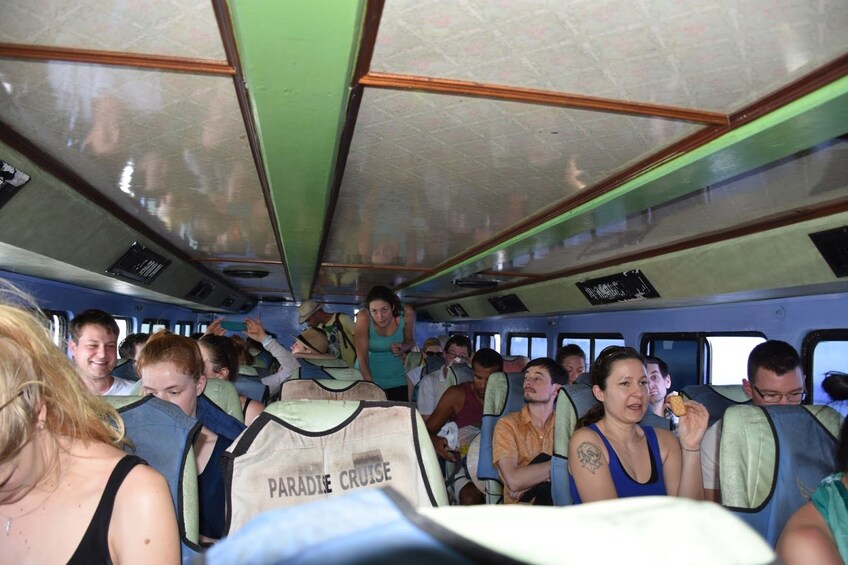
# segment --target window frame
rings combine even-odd
[[[67,348],[67,344],[69,339],[69,326],[70,320],[67,312],[62,310],[54,310],[44,309],[42,312],[50,324],[49,329],[52,339],[56,345],[62,348]],[[54,326],[54,317],[58,318],[59,328],[59,335],[54,336],[57,332]],[[55,342],[57,338],[59,341]]]
[[[826,341],[843,341],[848,342],[848,328],[838,328],[836,329],[827,329],[813,330],[807,333],[803,338],[800,352],[805,379],[805,388],[807,395],[804,404],[814,404],[815,382],[814,366],[813,366],[815,346],[820,343]]]
[[[480,331],[478,332],[474,332],[474,338],[472,342],[475,351],[476,351],[482,348],[478,346],[478,338],[481,336],[486,336],[489,338],[490,348],[495,349],[494,347],[491,347],[492,338],[496,336],[501,337],[501,346],[499,349],[503,347],[503,340],[501,334],[498,332],[492,332]]]
[[[164,328],[159,328],[171,331],[171,325],[170,320],[166,319],[158,318],[146,318],[142,320],[140,325],[141,333],[145,333],[152,334],[160,330],[153,330],[153,327],[157,325],[164,325]],[[144,330],[147,325],[146,331]]]
[[[184,321],[177,321],[174,326],[174,333],[180,335],[187,337],[190,337],[194,330],[194,323],[190,321],[182,320]],[[188,333],[182,333],[181,328],[186,327],[188,328]]]
[[[528,339],[528,353],[527,357],[532,360],[538,357],[547,357],[550,344],[548,336],[542,332],[507,332],[507,351],[506,355],[510,356],[517,355],[511,352],[512,344],[512,339],[515,337],[524,337]],[[543,355],[533,356],[532,341],[533,338],[544,338],[546,341],[545,351]]]
[[[595,339],[613,339],[620,340],[626,343],[623,334],[613,332],[597,333],[568,333],[564,332],[557,334],[557,346],[553,357],[563,346],[563,341],[568,338],[586,340],[590,340],[590,351],[586,351],[587,358],[586,363],[587,367],[587,371],[597,356]]]

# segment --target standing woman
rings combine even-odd
[[[203,425],[193,444],[198,474],[199,507],[201,540],[207,542],[222,538],[225,521],[225,497],[223,471],[220,462],[223,453],[245,427],[242,423],[227,414],[205,397],[201,396],[206,384],[203,358],[198,344],[190,338],[173,334],[164,330],[153,335],[145,345],[136,361],[137,370],[141,378],[143,392],[179,406],[185,414],[197,419]]]
[[[127,455],[120,449],[124,440],[124,426],[116,411],[101,398],[88,393],[63,351],[56,347],[46,329],[47,323],[23,307],[0,303],[0,563],[140,563],[175,564],[180,562],[179,532],[169,488],[164,478],[137,457]]]
[[[408,395],[404,367],[401,355],[414,347],[414,310],[409,306],[404,306],[396,295],[386,286],[376,286],[368,293],[365,303],[366,309],[360,311],[356,320],[354,339],[359,368],[365,380],[374,382],[386,392],[388,400],[401,401],[408,401]]]
[[[697,402],[685,401],[686,413],[680,417],[677,438],[671,431],[640,425],[649,405],[646,370],[643,357],[634,348],[611,346],[604,349],[594,363],[591,372],[593,394],[601,404],[590,411],[579,424],[569,443],[570,488],[575,503],[636,496],[669,495],[703,500],[704,492],[700,466],[700,444],[707,427],[708,411]]]

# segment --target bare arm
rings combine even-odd
[[[776,545],[776,552],[786,565],[804,565],[811,563],[826,565],[839,565],[842,561],[830,530],[812,503],[807,503],[792,515],[784,528]]]
[[[264,405],[260,402],[255,400],[250,400],[247,406],[245,413],[245,425],[249,425],[261,414],[264,409]]]
[[[523,465],[518,465],[518,455],[517,442],[522,441],[516,434],[511,425],[503,417],[495,426],[493,442],[493,463],[497,468],[506,488],[514,494],[520,493],[538,484],[550,480],[550,461],[546,462]]]
[[[165,479],[156,471],[145,465],[140,465],[131,470],[118,492],[108,535],[110,551],[115,557],[115,561],[118,565],[155,563],[159,565],[180,563],[180,550],[179,529],[177,525],[172,497]]]
[[[605,453],[601,440],[597,434],[590,429],[582,428],[574,433],[569,443],[569,454],[568,467],[582,502],[589,502],[619,498],[613,482],[608,463],[608,457]]]
[[[436,435],[446,423],[454,417],[461,408],[465,400],[464,396],[465,394],[461,387],[454,386],[447,389],[440,399],[438,404],[434,411],[426,421],[426,426],[438,455],[447,460],[456,461],[457,457],[455,453],[451,453],[447,448],[447,440]]]
[[[414,310],[409,306],[404,306],[404,330],[403,334],[404,340],[400,343],[396,342],[391,344],[391,349],[394,355],[400,355],[411,350],[415,346],[414,339]]]
[[[664,430],[657,430],[658,439],[666,446],[667,455],[663,463],[663,471],[666,484],[666,489],[669,495],[690,498],[696,500],[704,500],[703,478],[701,468],[701,456],[700,447],[708,422],[708,413],[705,407],[695,401],[685,401],[687,413],[680,417],[680,422],[677,439],[671,432]]]
[[[357,316],[355,325],[354,338],[354,343],[359,364],[359,368],[364,380],[369,381],[373,381],[369,363],[369,343],[370,315],[366,309],[362,309]]]

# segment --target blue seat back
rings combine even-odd
[[[717,421],[721,419],[727,409],[732,406],[751,405],[751,399],[745,395],[742,385],[689,385],[680,390],[680,394],[686,398],[699,402],[706,408],[709,414],[709,420],[708,425],[712,425]]]
[[[126,435],[132,444],[125,450],[140,457],[166,478],[173,499],[180,533],[182,563],[191,563],[199,550],[199,512],[196,465],[192,443],[201,426],[198,421],[184,414],[179,407],[150,396],[119,396],[105,397],[117,410],[125,425]]]
[[[579,421],[590,409],[598,404],[590,386],[580,384],[564,385],[558,393],[555,410],[554,446],[551,467],[552,498],[555,506],[565,506],[573,503],[569,487],[568,454],[570,439]]]
[[[524,373],[507,373],[497,372],[491,374],[488,381],[484,401],[484,409],[482,422],[480,452],[477,470],[478,479],[485,481],[487,491],[485,495],[487,504],[494,504],[502,502],[502,485],[497,469],[492,462],[493,456],[493,438],[495,425],[500,418],[510,413],[520,410],[525,404],[523,393]]]
[[[246,397],[264,404],[268,400],[269,392],[269,387],[262,383],[261,379],[252,377],[245,377],[241,376],[234,383],[238,393]]]

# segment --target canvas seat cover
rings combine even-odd
[[[421,418],[410,404],[385,402],[356,402],[311,400],[280,401],[268,407],[224,454],[225,480],[228,502],[227,531],[234,532],[259,513],[276,508],[301,504],[366,488],[392,487],[415,506],[447,504],[447,498],[435,453]]]
[[[361,400],[382,401],[386,400],[385,392],[377,385],[372,382],[362,381],[324,380],[299,379],[283,382],[280,395],[281,400],[341,400],[356,401]]]
[[[821,480],[833,471],[837,436],[842,416],[828,406],[735,406],[727,409],[723,418],[719,461],[722,504],[735,512],[773,545],[791,515],[806,502]]]
[[[563,386],[558,393],[555,410],[554,447],[551,466],[552,497],[555,506],[571,505],[573,501],[569,487],[568,454],[570,440],[580,419],[594,406],[598,404],[590,386],[586,385],[573,384]]]
[[[709,414],[708,425],[712,425],[717,421],[721,419],[725,411],[731,406],[750,405],[752,400],[744,392],[743,385],[689,385],[680,390],[680,394],[686,398],[699,402],[706,408]]]
[[[115,407],[125,424],[126,434],[132,445],[125,447],[125,451],[140,457],[165,477],[174,502],[180,534],[182,563],[191,563],[199,549],[199,510],[196,463],[192,443],[201,426],[198,421],[184,414],[179,407],[150,396],[109,396],[103,397]]]
[[[495,372],[490,375],[486,388],[482,424],[480,436],[480,449],[477,472],[478,478],[486,483],[485,499],[487,504],[498,504],[502,502],[503,487],[497,469],[492,462],[493,456],[493,438],[495,425],[500,418],[512,412],[520,410],[525,404],[523,393],[524,373],[511,373]]]

